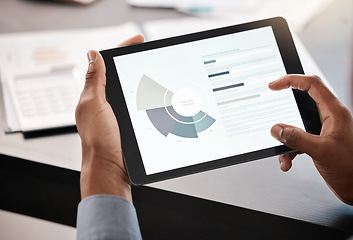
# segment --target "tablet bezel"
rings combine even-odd
[[[271,26],[287,73],[290,74],[304,74],[304,72],[287,23],[284,18],[278,17],[268,19],[200,32],[159,40],[123,47],[101,51],[107,69],[106,74],[107,79],[106,92],[107,98],[114,112],[120,127],[121,141],[125,164],[131,181],[135,185],[139,185],[168,179],[213,169],[251,161],[285,153],[293,150],[283,145],[216,160],[153,174],[147,175],[144,166],[124,96],[119,80],[119,77],[114,62],[113,57],[159,48],[225,35],[264,27]],[[315,102],[312,99],[307,92],[293,89],[293,91],[306,131],[315,134],[319,134],[321,130],[321,124]]]

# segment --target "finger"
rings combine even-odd
[[[82,95],[86,96],[91,93],[95,94],[100,99],[105,99],[106,75],[105,77],[106,70],[103,58],[98,52],[94,50],[90,50],[87,54],[88,59],[89,63],[88,70],[86,74],[86,78],[85,85]],[[119,46],[123,46],[135,44],[140,43],[144,41],[143,35],[137,35],[120,44]]]
[[[291,87],[297,89],[308,92],[308,93],[313,99],[316,103],[319,110],[326,110],[334,111],[336,108],[336,104],[338,100],[334,94],[332,93],[318,76],[312,76],[298,75],[292,74],[294,75],[286,75],[277,80],[270,83],[269,88],[273,90],[279,90]]]
[[[295,158],[298,153],[297,152],[293,152],[291,153],[287,153],[279,156],[280,167],[282,171],[286,172],[286,171],[290,170],[290,169],[292,166],[292,160]]]
[[[87,54],[88,59],[89,63],[88,69],[86,75],[86,79],[83,93],[86,93],[93,92],[99,96],[97,97],[101,97],[105,99],[105,95],[106,77],[105,75],[106,71],[104,61],[100,53],[94,50],[90,50]]]
[[[144,42],[144,38],[143,36],[139,34],[140,35],[137,35],[126,40],[117,46],[120,47],[125,46],[132,45]]]
[[[313,158],[318,157],[318,153],[319,146],[323,144],[323,139],[319,136],[307,133],[300,129],[289,125],[281,124],[275,124],[271,129],[271,135],[276,139],[292,149],[298,150],[301,152],[305,152]]]

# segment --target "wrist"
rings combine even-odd
[[[106,194],[115,195],[123,197],[132,202],[131,189],[131,184],[129,180],[125,169],[123,165],[123,161],[121,152],[113,154],[112,153],[104,154],[96,149],[92,147],[82,147],[82,160],[81,177],[80,181],[81,185],[81,195],[82,199],[89,196],[99,194]],[[122,163],[122,164],[118,164],[118,162]]]

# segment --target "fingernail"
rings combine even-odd
[[[89,62],[90,63],[94,62],[96,59],[96,52],[94,51],[89,51],[87,54],[87,55]]]
[[[285,142],[282,137],[283,129],[284,131],[283,127],[279,126],[280,125],[276,125],[272,127],[271,132],[272,136],[276,139],[282,142]]]
[[[269,83],[269,86],[274,84],[276,82],[280,80],[281,80],[282,76],[281,78],[279,78]]]

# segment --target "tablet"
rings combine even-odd
[[[232,26],[118,48],[107,50],[101,52],[105,62],[107,81],[106,90],[107,98],[116,116],[120,129],[124,159],[130,179],[133,184],[139,185],[245,162],[293,151],[271,137],[270,130],[275,123],[285,123],[304,129],[309,133],[319,134],[321,125],[315,103],[306,92],[290,89],[279,91],[271,91],[268,87],[268,83],[288,73],[303,74],[303,70],[286,21],[280,17]]]

